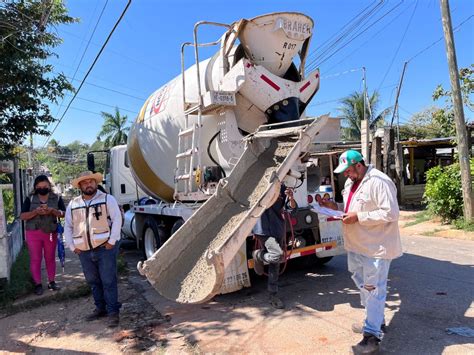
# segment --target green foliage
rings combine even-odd
[[[454,221],[453,220],[453,225],[458,229],[464,230],[465,231],[474,232],[474,223],[472,222],[467,221],[463,218],[460,218]]]
[[[11,270],[10,281],[8,284],[4,284],[0,289],[0,309],[11,303],[14,299],[32,292],[33,290],[33,284],[31,278],[29,267],[29,255],[26,247],[23,247],[13,265]]]
[[[361,122],[364,118],[364,92],[354,92],[341,101],[341,106],[339,110],[343,119],[342,135],[344,139],[351,140],[360,140],[361,134]],[[365,117],[369,122],[369,128],[371,131],[375,131],[377,127],[383,126],[386,117],[387,117],[391,110],[389,107],[376,115],[377,108],[379,101],[379,94],[375,91],[370,98],[366,99]]]
[[[411,226],[428,221],[432,219],[432,216],[430,212],[425,210],[418,213],[413,216],[415,219],[405,224],[404,227],[408,227]]]
[[[45,63],[47,59],[56,55],[52,50],[60,44],[61,40],[57,35],[56,27],[61,24],[68,24],[77,20],[67,15],[67,10],[62,1],[56,0],[52,2],[28,0],[20,0],[12,2],[4,2],[0,8],[0,140],[0,144],[7,153],[30,133],[44,135],[49,134],[43,127],[55,120],[45,100],[55,103],[64,96],[65,91],[73,91],[72,86],[63,74],[55,74],[53,66]]]
[[[432,168],[426,173],[427,179],[424,196],[424,201],[428,204],[428,208],[432,213],[441,217],[444,222],[448,222],[458,219],[463,213],[463,205],[461,183],[460,163],[454,163],[454,164],[444,167],[437,166]]]
[[[101,130],[98,135],[99,138],[105,137],[104,146],[107,148],[111,148],[117,145],[126,144],[127,140],[127,133],[130,128],[126,126],[128,117],[120,114],[118,106],[116,107],[114,115],[106,112],[101,112],[104,122]]]
[[[51,140],[47,147],[43,149],[39,149],[36,153],[36,159],[40,165],[46,166],[51,172],[54,183],[68,184],[70,180],[78,176],[80,172],[87,170],[86,155],[90,149],[89,145],[76,140],[66,146],[61,146],[56,140]]]
[[[14,194],[13,190],[2,190],[3,199],[5,215],[7,223],[11,223],[13,222],[15,218],[14,211]]]
[[[438,85],[433,94],[433,99],[436,100],[444,99],[445,103],[445,108],[440,109],[434,114],[433,119],[441,128],[445,136],[454,136],[456,133],[454,118],[454,114],[452,98],[452,92],[444,89],[441,85]],[[461,68],[459,74],[461,85],[461,93],[464,106],[467,107],[472,113],[474,110],[474,104],[471,100],[471,95],[474,94],[474,66],[472,63],[469,67]]]
[[[452,136],[451,132],[446,134],[447,130],[440,123],[439,121],[434,118],[440,110],[438,107],[433,106],[413,115],[404,125],[400,126],[400,140],[408,140],[413,138],[418,139],[423,139],[445,137]]]

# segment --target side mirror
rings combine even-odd
[[[94,174],[95,172],[95,161],[94,154],[89,152],[88,154],[87,152],[87,164],[88,170],[93,172]]]

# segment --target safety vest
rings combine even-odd
[[[84,200],[81,195],[75,198],[71,201],[71,214],[73,229],[73,239],[74,247],[84,251],[94,249],[103,245],[109,240],[111,229],[110,227],[111,223],[107,208],[107,194],[97,190],[96,195],[90,200]]]
[[[39,215],[25,222],[25,226],[26,230],[40,230],[45,233],[51,233],[56,232],[57,226],[57,217],[52,215]],[[50,208],[58,209],[59,196],[55,194],[50,192],[48,198],[47,202],[47,206]],[[30,207],[30,212],[34,211],[38,207],[43,204],[39,199],[38,195],[35,194],[31,196]]]

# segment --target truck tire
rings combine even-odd
[[[313,263],[318,266],[322,266],[330,261],[333,257],[334,256],[330,256],[328,257],[324,257],[320,258],[316,257],[316,261]]]
[[[294,261],[296,262],[297,268],[305,269],[316,266],[317,267],[321,267],[330,261],[333,257],[331,256],[329,257],[319,258],[314,255],[308,255],[295,259]]]
[[[158,226],[154,220],[150,220],[145,223],[142,239],[142,249],[145,260],[149,259],[154,253],[154,252],[160,248],[162,244],[166,239],[166,233],[164,228]]]
[[[180,218],[180,219],[177,220],[173,225],[171,229],[171,236],[184,224],[184,220]]]

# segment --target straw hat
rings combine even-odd
[[[81,182],[85,180],[92,179],[96,180],[97,184],[98,184],[102,183],[103,179],[103,175],[100,173],[94,173],[90,171],[87,171],[80,173],[78,177],[71,182],[72,186],[76,188],[79,188],[80,181]]]

